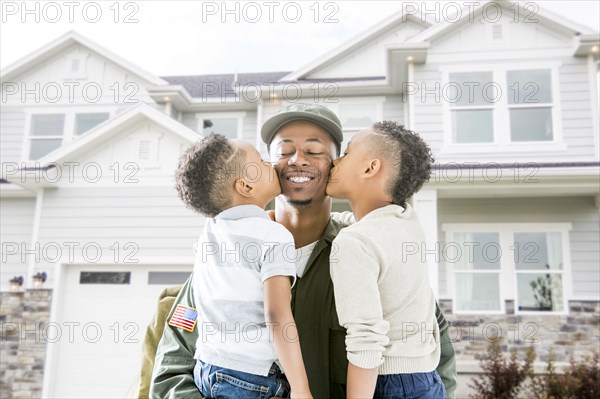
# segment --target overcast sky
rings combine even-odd
[[[442,19],[446,16],[451,17],[456,5],[463,5],[471,0],[445,1],[308,1],[228,1],[226,7],[232,13],[226,14],[221,1],[119,1],[105,0],[96,2],[74,1],[70,6],[68,1],[27,1],[29,13],[25,13],[20,1],[7,1],[1,0],[2,18],[0,29],[0,67],[4,68],[66,32],[74,30],[158,76],[175,75],[242,72],[287,71],[298,69],[323,54],[334,49],[409,4],[414,9],[431,11],[430,18]],[[542,0],[528,6],[533,14],[537,5],[598,31],[600,10],[598,0],[574,1]]]

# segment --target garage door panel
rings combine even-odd
[[[146,328],[156,309],[157,299],[161,291],[177,282],[178,277],[182,283],[193,267],[151,266],[136,265],[128,268],[121,265],[109,265],[104,268],[100,267],[66,266],[62,274],[58,312],[53,317],[53,323],[62,335],[53,344],[52,366],[49,372],[50,385],[47,389],[49,397],[64,398],[99,397],[106,398],[123,398],[139,374],[140,369],[142,344]],[[89,273],[103,270],[110,272],[130,273],[127,284],[104,284],[101,279],[124,278],[116,275],[91,276],[101,282],[97,284],[81,284],[83,272]],[[164,272],[167,276],[163,285],[159,275]],[[174,279],[173,272],[180,272],[179,276]],[[149,278],[149,272],[154,273],[153,277]]]

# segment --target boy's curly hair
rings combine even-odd
[[[434,159],[430,148],[427,144],[419,135],[403,126],[391,121],[376,122],[373,126],[373,138],[374,150],[385,157],[390,164],[392,172],[389,180],[388,191],[393,199],[393,203],[401,206],[406,207],[406,201],[422,188],[425,182],[430,181],[431,169]]]
[[[218,134],[211,134],[199,140],[182,154],[175,174],[176,188],[179,196],[187,207],[209,217],[213,217],[230,206],[232,200],[234,183],[239,171],[246,159],[246,151],[236,148],[225,136]]]

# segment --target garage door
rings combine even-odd
[[[140,371],[142,344],[146,328],[156,309],[157,297],[164,288],[185,282],[190,273],[192,267],[177,267],[128,265],[124,267],[117,265],[94,267],[65,266],[55,290],[56,300],[53,310],[53,319],[44,331],[49,343],[47,375],[45,389],[48,397],[61,398],[124,398],[134,383]]]

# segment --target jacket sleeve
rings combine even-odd
[[[162,336],[157,348],[150,389],[150,397],[163,399],[168,398],[203,398],[195,385],[193,373],[196,362],[194,358],[196,340],[198,336],[198,324],[191,333],[180,328],[171,326],[166,322]],[[179,304],[190,307],[195,308],[192,290],[193,273],[183,286],[172,307],[165,322],[171,318],[174,308]]]
[[[162,336],[166,322],[167,316],[177,296],[181,290],[181,286],[170,287],[164,290],[160,295],[156,313],[147,328],[143,344],[142,357],[142,364],[137,398],[141,399],[148,398],[156,351],[158,344]]]
[[[449,325],[437,303],[436,304],[436,317],[439,325],[441,345],[441,352],[440,359],[437,370],[445,386],[447,399],[455,399],[457,386],[457,376],[455,356],[453,345],[448,332]]]

